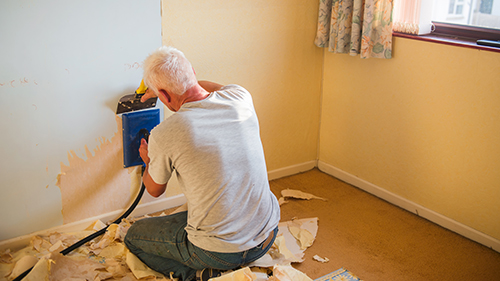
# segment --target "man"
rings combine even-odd
[[[164,193],[169,179],[174,172],[187,201],[188,211],[162,217],[144,219],[134,223],[127,233],[125,243],[132,252],[151,268],[168,276],[173,271],[173,276],[185,280],[205,280],[216,275],[212,269],[230,270],[254,261],[266,253],[275,239],[280,216],[279,203],[270,190],[258,122],[251,96],[248,91],[237,85],[224,86],[208,81],[197,82],[193,68],[181,51],[171,47],[161,47],[146,59],[144,65],[144,81],[148,88],[142,102],[156,95],[174,114],[152,129],[148,144],[143,138],[139,152],[146,165],[143,180],[147,190],[152,196],[157,197]]]

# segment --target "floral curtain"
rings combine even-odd
[[[393,0],[320,0],[317,36],[315,40],[316,47],[328,47],[330,52],[339,53],[347,53],[353,56],[359,54],[361,58],[391,58],[392,54],[392,14]]]

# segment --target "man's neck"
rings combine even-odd
[[[202,100],[208,97],[209,93],[198,84],[195,84],[195,85],[187,90],[182,96],[183,98],[184,96],[184,103],[198,101]]]

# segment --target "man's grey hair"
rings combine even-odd
[[[167,46],[162,46],[147,57],[144,62],[144,72],[143,79],[147,87],[151,89],[157,96],[160,89],[164,89],[170,94],[182,95],[190,88],[196,84],[197,80],[191,65],[182,52],[173,47]]]

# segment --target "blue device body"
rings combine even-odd
[[[149,132],[157,125],[160,123],[160,109],[158,108],[126,113],[122,113],[122,124],[123,146],[124,166],[125,168],[139,165],[144,165],[139,153],[140,141],[144,137],[140,130],[145,129]]]

